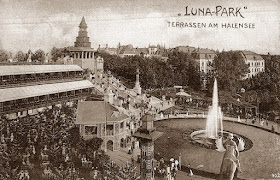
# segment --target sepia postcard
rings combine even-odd
[[[62,180],[134,180],[241,179],[280,179],[280,0],[173,0],[48,0],[0,0],[0,180],[39,180],[43,179]]]

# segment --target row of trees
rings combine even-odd
[[[45,60],[46,56],[47,52],[46,54],[42,49],[39,49],[34,52],[33,52],[30,50],[26,53],[22,51],[21,50],[15,53],[14,55],[10,52],[3,50],[0,49],[0,62],[6,62],[10,59],[14,59],[13,60],[22,62],[27,61],[30,53],[31,55],[31,60],[33,61],[37,61],[42,62]],[[53,47],[51,50],[50,55],[51,55],[49,60],[56,62],[63,52],[63,50],[66,48],[59,48]]]
[[[195,64],[194,60],[192,56],[186,53],[175,51],[168,53],[169,57],[167,61],[163,61],[159,59],[155,58],[146,58],[138,56],[134,56],[126,57],[122,58],[115,55],[111,55],[104,53],[98,54],[96,55],[101,55],[104,59],[104,69],[109,70],[115,75],[119,77],[126,82],[128,82],[128,87],[133,87],[135,82],[136,71],[138,67],[140,71],[140,82],[142,87],[146,89],[151,88],[159,88],[172,87],[176,85],[184,86],[188,86],[196,90],[200,89],[200,77],[199,72]]]
[[[0,50],[0,62],[6,62],[10,59],[12,59],[16,61],[22,61],[20,62],[27,61],[30,53],[31,55],[31,60],[36,61],[34,60],[39,61],[41,62],[45,60],[45,55],[46,55],[44,51],[40,49],[39,49],[34,52],[34,53],[30,50],[29,49],[27,53],[22,52],[24,51],[19,51],[14,55],[10,52],[8,52],[4,50]]]
[[[191,54],[174,50],[169,52],[167,62],[156,58],[145,58],[138,56],[133,56],[121,58],[115,55],[104,54],[100,54],[104,59],[104,69],[110,71],[124,79],[128,79],[132,86],[135,81],[136,69],[139,68],[141,74],[140,78],[141,84],[144,88],[156,88],[173,87],[174,85],[187,86],[195,90],[200,90],[202,86],[202,78],[207,78],[207,85],[208,89],[212,89],[213,81],[214,77],[217,77],[219,82],[219,88],[222,90],[234,92],[241,88],[242,77],[248,72],[248,65],[246,65],[241,55],[237,52],[232,51],[226,52],[216,52],[217,56],[215,57],[214,62],[209,66],[212,66],[214,70],[206,74],[199,72],[199,67],[194,58]]]
[[[105,53],[97,54],[102,56],[104,59],[104,69],[112,71],[112,73],[124,81],[127,82],[129,87],[133,87],[135,82],[136,69],[139,68],[140,72],[140,82],[142,87],[146,89],[151,88],[158,88],[173,87],[174,85],[187,86],[192,89],[198,91],[202,89],[203,79],[207,79],[207,89],[206,94],[211,95],[214,78],[218,78],[219,90],[234,95],[237,93],[241,94],[243,100],[260,106],[260,111],[266,112],[271,110],[280,109],[279,97],[280,93],[280,56],[273,56],[267,55],[262,57],[265,59],[265,73],[260,73],[255,77],[248,79],[244,79],[245,75],[249,72],[249,66],[245,63],[244,59],[238,51],[227,51],[217,52],[213,62],[210,66],[212,66],[213,70],[206,74],[200,72],[192,54],[180,52],[175,50],[169,52],[167,62],[156,58],[145,58],[138,56],[133,56],[121,58],[115,55],[110,55]],[[242,88],[245,89],[245,93],[241,93]]]
[[[280,96],[280,56],[278,55],[271,55],[267,54],[269,55],[262,55],[262,56],[265,61],[265,72],[259,74],[249,79],[245,80],[242,82],[242,86],[246,89],[245,97],[247,101],[250,101],[256,103],[254,104],[259,104],[260,110],[263,111],[275,111],[280,110],[280,100],[279,102]]]

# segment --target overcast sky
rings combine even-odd
[[[260,53],[265,53],[280,54],[280,37],[279,0],[247,0],[245,3],[240,0],[218,0],[214,1],[200,0],[193,2],[193,0],[176,0],[172,1],[166,0],[66,0],[0,0],[0,48],[15,52],[15,51],[20,50],[26,51],[30,49],[34,51],[40,48],[48,52],[54,46],[58,47],[73,46],[76,37],[78,33],[78,25],[84,15],[88,26],[89,37],[92,43],[92,47],[96,49],[100,43],[103,47],[107,44],[111,47],[116,47],[119,42],[122,44],[131,44],[135,47],[146,47],[150,44],[154,45],[159,44],[169,47],[184,45],[214,49],[225,50],[250,50]],[[178,17],[179,13],[184,14],[186,6],[197,8],[209,7],[212,11],[219,5],[226,7],[248,7],[241,10],[244,18],[238,17],[194,16],[184,16]],[[168,27],[168,22],[201,23],[239,23],[255,23],[255,29],[227,29],[219,27],[217,28],[180,28]]]

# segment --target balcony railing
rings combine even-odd
[[[73,76],[67,76],[63,77],[55,76],[35,77],[21,78],[15,79],[17,78],[12,79],[0,80],[0,88],[18,87],[23,86],[38,84],[54,83],[61,82],[77,80],[82,80],[83,76],[84,75],[77,75]]]
[[[12,104],[4,105],[0,109],[0,114],[7,114],[24,111],[38,108],[43,107],[45,107],[53,105],[64,102],[72,101],[77,100],[88,97],[91,94],[87,92],[83,92],[85,93],[81,93],[73,95],[63,96],[58,98],[40,99],[42,100],[24,102],[20,103],[16,103]]]

